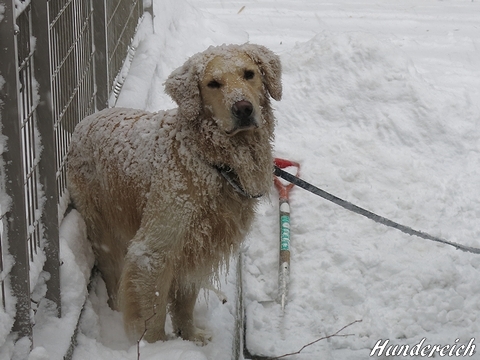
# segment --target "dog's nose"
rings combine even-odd
[[[243,100],[235,103],[232,107],[233,114],[239,119],[244,119],[249,118],[253,111],[253,106],[249,101]]]
[[[226,131],[228,135],[234,135],[239,132],[253,129],[259,127],[256,117],[254,113],[254,108],[251,102],[244,100],[233,103],[231,110],[233,125],[232,129]]]
[[[235,125],[236,131],[242,130],[246,130],[258,127],[257,120],[256,122],[255,116],[252,116],[254,111],[253,105],[248,101],[242,100],[235,103],[232,107],[232,112],[236,120],[236,124]]]

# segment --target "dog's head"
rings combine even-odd
[[[280,100],[282,92],[281,79],[281,67],[279,57],[263,46],[250,44],[242,45],[225,45],[217,47],[211,47],[204,52],[194,55],[181,67],[177,69],[170,75],[165,84],[166,91],[179,106],[179,112],[189,120],[193,121],[203,114],[208,117],[214,119],[220,129],[228,135],[234,135],[240,131],[253,129],[262,125],[262,109],[269,95],[276,100]]]
[[[242,45],[225,45],[217,47],[211,47],[204,52],[192,56],[184,65],[173,72],[166,81],[166,91],[178,105],[178,114],[182,120],[178,124],[189,129],[189,148],[203,160],[221,173],[232,186],[249,197],[268,193],[271,187],[273,170],[272,145],[274,126],[274,118],[270,103],[270,97],[279,101],[282,93],[281,78],[281,67],[279,57],[263,46],[248,44]]]

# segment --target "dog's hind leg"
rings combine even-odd
[[[118,309],[116,298],[125,252],[124,248],[109,228],[107,221],[96,209],[95,206],[89,204],[90,206],[82,208],[82,215],[86,225],[88,238],[95,254],[96,262],[96,266],[100,272],[105,283],[109,297],[108,302],[109,306],[114,310]]]
[[[111,308],[118,311],[118,301],[117,297],[118,289],[125,253],[121,245],[121,243],[109,230],[100,232],[95,240],[91,239],[97,261],[96,265],[100,272],[105,283],[109,297],[108,303]]]
[[[170,291],[170,310],[172,317],[172,321],[174,330],[177,335],[181,336],[184,340],[188,340],[204,344],[212,337],[205,331],[196,327],[193,321],[193,313],[199,289],[196,283],[184,283],[175,281]]]

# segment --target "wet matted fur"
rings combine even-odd
[[[166,91],[178,105],[177,109],[152,113],[139,110],[116,108],[101,111],[84,119],[74,132],[68,157],[68,186],[72,200],[87,224],[87,231],[95,252],[97,265],[106,283],[111,307],[122,311],[126,330],[132,340],[138,340],[145,329],[145,320],[149,318],[144,339],[150,342],[166,339],[164,327],[167,309],[171,312],[174,329],[181,338],[205,342],[205,333],[193,326],[193,310],[199,288],[211,280],[222,263],[228,260],[248,231],[253,218],[257,197],[267,193],[271,189],[273,168],[272,149],[274,122],[270,98],[281,100],[281,68],[279,58],[265,47],[251,44],[212,47],[194,56],[170,75],[165,84]]]

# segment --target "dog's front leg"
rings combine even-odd
[[[138,241],[132,241],[127,254],[121,278],[118,297],[120,309],[122,313],[127,334],[132,341],[137,341],[141,339],[151,342],[166,340],[165,323],[169,291],[173,277],[173,267],[168,262],[168,254],[159,254],[148,249],[144,242]]]
[[[198,328],[194,325],[193,316],[194,308],[199,291],[198,284],[194,282],[190,282],[176,279],[173,283],[173,285],[170,291],[170,307],[172,318],[173,327],[176,334],[182,337],[183,339],[193,341],[201,344],[205,344],[212,338],[206,331]]]

